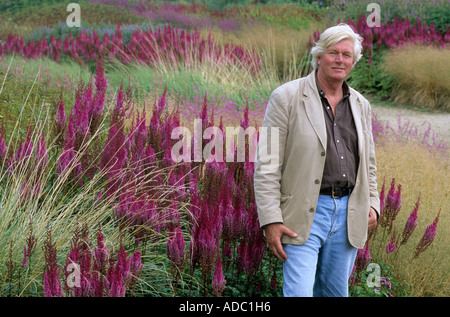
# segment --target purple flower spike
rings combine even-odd
[[[395,178],[393,178],[391,182],[390,188],[385,198],[383,206],[382,213],[380,221],[380,225],[387,228],[389,233],[391,231],[393,222],[396,218],[401,208],[401,184],[397,184],[397,190],[396,187]]]
[[[60,269],[57,262],[57,250],[54,242],[53,244],[50,230],[48,230],[46,239],[43,247],[44,251],[46,265],[45,270],[43,276],[43,281],[44,297],[62,297],[62,289],[61,282],[59,279]]]
[[[179,268],[182,268],[185,258],[185,241],[180,227],[176,227],[175,232],[170,232],[169,238],[167,242],[167,254],[169,258],[173,265]]]
[[[222,263],[220,257],[216,259],[216,262],[215,269],[212,282],[212,286],[214,294],[218,297],[221,296],[222,293],[225,287],[226,281],[223,274],[222,267]]]
[[[394,252],[396,249],[397,248],[395,242],[396,239],[395,232],[394,232],[389,243],[386,246],[386,253],[388,254]]]
[[[421,239],[416,248],[416,252],[414,256],[414,258],[418,258],[420,254],[428,248],[432,243],[437,233],[437,224],[439,220],[440,212],[440,210],[437,216],[431,225],[427,226],[427,227]]]
[[[420,197],[419,197],[416,203],[415,207],[409,216],[405,225],[402,235],[402,240],[401,244],[405,244],[408,240],[417,225],[418,211],[420,204]]]

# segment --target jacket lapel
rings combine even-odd
[[[324,149],[327,149],[326,129],[323,110],[316,86],[314,72],[307,76],[306,86],[303,90],[304,100],[306,113]],[[350,93],[350,104],[357,132],[358,140],[358,151],[360,156],[363,150],[362,146],[364,137],[361,122],[361,109],[362,107],[359,100],[354,93]]]
[[[362,151],[362,144],[364,136],[363,133],[361,122],[361,110],[362,106],[360,103],[359,99],[355,97],[354,93],[352,94],[351,92],[350,99],[350,104],[355,125],[357,133],[358,139],[358,152],[361,157]]]
[[[312,72],[307,78],[306,82],[306,86],[303,90],[305,108],[307,116],[317,135],[324,149],[326,149],[327,142],[326,129],[324,117],[323,108],[321,104],[320,98],[317,91],[314,87],[316,87],[314,72]]]

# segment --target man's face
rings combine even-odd
[[[353,60],[353,52],[354,46],[351,40],[346,39],[337,43],[325,50],[322,56],[318,57],[319,72],[321,72],[321,74],[326,80],[335,81],[343,81],[351,71],[354,65]]]

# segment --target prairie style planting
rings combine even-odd
[[[282,296],[281,263],[270,253],[259,225],[253,191],[254,143],[263,131],[259,130],[271,91],[283,83],[311,72],[309,49],[327,25],[345,21],[364,37],[364,55],[347,81],[374,103],[389,102],[395,107],[410,106],[427,111],[448,112],[450,96],[448,62],[450,39],[448,2],[438,1],[431,7],[416,1],[384,1],[381,5],[381,27],[369,27],[365,21],[369,12],[355,1],[324,2],[304,1],[276,5],[242,2],[240,6],[211,1],[188,3],[141,1],[78,1],[81,9],[81,28],[66,26],[67,2],[48,0],[37,6],[29,2],[4,4],[0,9],[0,296],[122,297],[127,296]],[[378,178],[382,209],[377,229],[370,234],[365,248],[359,251],[350,282],[351,296],[449,296],[449,179],[449,145],[434,131],[432,122],[424,133],[411,123],[381,121],[374,111],[371,123],[377,152]],[[182,147],[186,160],[174,160],[173,150]]]

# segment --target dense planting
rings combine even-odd
[[[140,28],[118,24],[99,31],[94,28],[59,34],[52,29],[36,38],[11,33],[0,42],[3,83],[0,95],[6,103],[0,106],[0,229],[2,236],[0,243],[0,282],[4,296],[281,296],[281,266],[268,249],[258,222],[253,190],[254,148],[270,91],[266,91],[257,84],[268,75],[262,52],[237,44],[220,44],[211,36],[201,37],[203,27],[216,27],[225,32],[260,24],[285,25],[299,30],[325,17],[326,8],[252,5],[245,7],[232,7],[217,11],[202,5],[156,4],[145,2],[109,1],[117,8],[125,7],[139,17]],[[382,212],[377,231],[370,232],[366,247],[359,251],[350,283],[352,296],[406,296],[421,284],[406,279],[405,267],[390,267],[397,257],[414,264],[423,261],[436,243],[446,252],[440,232],[445,226],[447,201],[434,206],[427,191],[418,193],[393,166],[397,161],[384,155],[379,166]],[[364,67],[374,67],[384,52],[400,47],[427,46],[434,49],[448,50],[450,35],[419,19],[395,18],[376,28],[368,28],[364,17],[341,17],[364,36]],[[413,124],[399,122],[398,126],[378,120],[374,113],[372,127],[377,150],[382,153],[385,148],[419,147],[415,154],[432,157],[443,178],[448,172],[448,145],[429,129],[422,135]],[[169,74],[205,72],[205,66],[229,70],[230,77],[251,76],[252,80],[239,96],[229,94],[222,82],[206,83],[220,88],[211,90],[186,80],[184,94],[178,94],[166,81]],[[34,79],[24,68],[14,66],[14,56],[20,56],[25,64],[42,59],[65,67],[73,63],[94,71],[88,79],[68,75],[59,80],[46,73]],[[119,66],[155,71],[153,81],[162,80],[161,87],[138,99],[136,84],[121,72]],[[372,263],[380,266],[380,278],[370,287],[367,267]],[[369,80],[355,67],[353,81],[360,80],[362,86]],[[142,23],[142,17],[168,25],[153,27]],[[119,84],[110,84],[113,76],[123,77]],[[318,29],[311,37],[311,43],[321,34]],[[27,98],[17,99],[19,88]],[[235,134],[226,134],[229,127]]]

